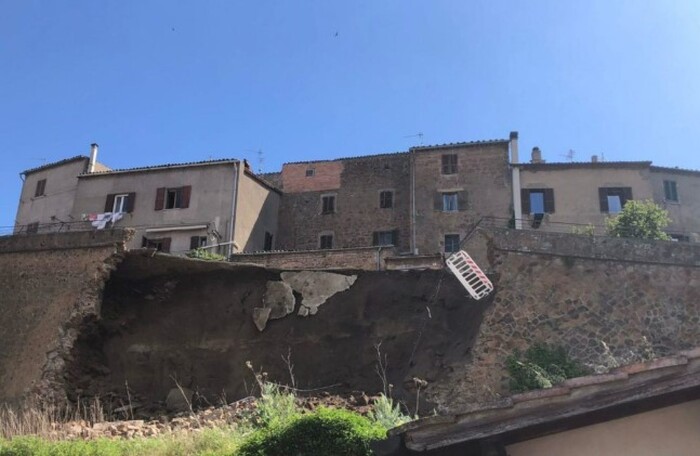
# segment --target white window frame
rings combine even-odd
[[[114,201],[112,211],[114,213],[122,212],[126,212],[128,203],[128,194],[116,194],[114,197]]]

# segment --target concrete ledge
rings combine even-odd
[[[4,236],[0,237],[0,254],[5,253],[31,251],[54,250],[74,249],[94,247],[101,247],[123,243],[131,239],[133,235],[133,230],[127,229],[115,229],[111,230],[81,231],[60,233],[28,234]]]

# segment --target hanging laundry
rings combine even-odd
[[[119,220],[123,218],[124,212],[118,212],[114,213],[110,212],[105,213],[101,213],[95,214],[94,222],[92,221],[91,225],[98,230],[107,228],[108,223],[112,225]],[[90,214],[91,217],[93,214]]]

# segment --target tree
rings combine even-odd
[[[668,212],[650,200],[642,201],[631,200],[626,202],[622,211],[616,216],[607,219],[607,232],[610,236],[619,237],[664,240],[671,240],[670,236],[663,231],[671,221],[668,215]]]

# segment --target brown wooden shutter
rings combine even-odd
[[[554,213],[555,209],[554,190],[550,188],[548,189],[544,189],[544,213]]]
[[[609,212],[608,200],[607,199],[608,193],[608,189],[606,188],[599,188],[599,193],[600,211],[605,213]]]
[[[168,253],[170,252],[171,242],[171,238],[167,237],[169,238],[164,238],[161,240],[162,252]]]
[[[198,248],[199,246],[199,236],[192,236],[190,239],[190,249],[193,250]]]
[[[164,206],[165,198],[166,188],[158,188],[157,190],[155,202],[155,209],[156,211],[163,210]]]
[[[104,212],[112,212],[114,206],[115,194],[108,194],[106,198],[105,207]]]
[[[126,206],[126,212],[128,213],[132,213],[134,209],[136,193],[131,191],[128,195]]]
[[[529,215],[531,210],[530,205],[530,191],[527,189],[521,189],[521,206],[522,214],[525,215]]]
[[[191,186],[183,186],[181,189],[182,195],[181,202],[179,207],[182,208],[188,208],[190,203],[191,190]]]
[[[457,197],[458,195],[458,210],[460,211],[464,211],[468,210],[469,205],[468,202],[468,192],[465,190],[458,192]]]
[[[442,211],[443,209],[443,197],[442,193],[438,192],[436,192],[434,196],[434,209]]]
[[[624,187],[622,190],[622,204],[623,208],[625,204],[628,201],[633,199],[631,187]]]
[[[379,232],[375,232],[377,231],[373,232],[373,237],[372,244],[373,246],[377,246],[379,243]]]

